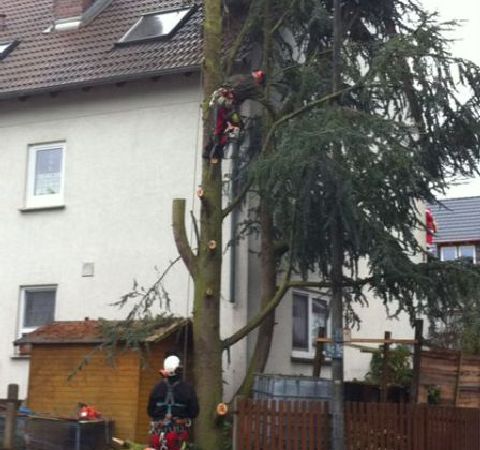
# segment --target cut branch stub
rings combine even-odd
[[[223,403],[219,403],[217,406],[216,411],[217,415],[220,416],[225,416],[228,414],[229,410],[229,408],[227,404]]]
[[[217,246],[217,241],[213,240],[210,240],[208,243],[208,249],[213,252],[214,251],[216,250]]]
[[[205,193],[203,188],[201,187],[203,186],[199,186],[196,191],[197,196],[198,196],[203,202],[204,198]]]
[[[213,289],[211,288],[207,288],[205,292],[206,296],[208,297],[212,297],[214,293]]]

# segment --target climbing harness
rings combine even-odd
[[[174,392],[174,388],[179,382],[172,383],[166,382],[167,388],[167,394],[163,402],[157,402],[156,407],[161,408],[166,407],[166,412],[164,418],[150,423],[150,433],[152,436],[152,446],[157,450],[182,450],[187,448],[189,438],[189,434],[188,430],[191,426],[191,419],[187,418],[178,418],[173,416],[173,408],[187,408],[185,404],[175,402]]]

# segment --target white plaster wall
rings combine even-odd
[[[161,270],[177,255],[171,231],[171,202],[174,197],[187,197],[187,211],[191,210],[194,189],[199,183],[200,153],[196,155],[195,149],[198,142],[201,92],[198,78],[179,75],[163,78],[156,83],[149,81],[118,87],[94,88],[87,92],[62,93],[54,98],[47,96],[29,98],[25,101],[14,100],[0,102],[0,200],[1,222],[0,245],[0,301],[2,312],[0,316],[0,397],[5,396],[6,384],[14,382],[20,384],[22,398],[26,392],[28,361],[14,359],[12,342],[17,336],[20,285],[58,284],[55,320],[81,320],[85,317],[122,318],[126,312],[113,309],[109,304],[131,289],[133,279],[137,279],[141,285],[149,286],[156,278],[155,265]],[[65,175],[65,210],[20,213],[24,204],[28,144],[66,140]],[[172,312],[184,315],[191,309],[193,289],[183,265],[179,262],[169,275],[166,284],[173,300]],[[82,262],[94,262],[96,275],[92,278],[81,278]],[[231,329],[234,315],[232,311],[224,320],[225,327]]]
[[[405,312],[395,317],[390,317],[396,310],[396,303],[390,304],[387,310],[379,298],[375,297],[371,292],[365,290],[368,306],[362,307],[358,304],[354,308],[361,320],[358,328],[352,329],[352,337],[359,338],[384,338],[384,331],[390,331],[393,338],[404,339],[414,339],[414,330],[410,323],[410,319]],[[312,375],[312,364],[300,364],[291,360],[290,356],[292,351],[292,296],[290,291],[282,301],[276,312],[276,325],[274,337],[267,366],[266,373]],[[357,348],[345,346],[344,351],[344,380],[363,380],[369,369],[371,354],[362,352]],[[368,277],[368,268],[365,260],[359,263],[359,277]],[[417,230],[417,240],[425,246],[425,233],[421,230]],[[322,370],[321,377],[331,377],[330,367],[326,365]],[[417,263],[423,261],[423,255],[417,255],[412,259]],[[419,205],[420,218],[424,216],[424,205]]]

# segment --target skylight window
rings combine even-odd
[[[167,39],[173,36],[178,29],[186,22],[193,12],[195,7],[191,6],[192,7],[164,11],[143,15],[117,43],[122,44],[146,41],[157,39]]]
[[[0,42],[0,60],[4,59],[18,44],[20,42],[16,41],[12,41],[10,42]]]

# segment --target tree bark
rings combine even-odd
[[[336,184],[334,193],[335,207],[334,217],[330,226],[332,258],[331,276],[332,286],[332,301],[331,308],[332,326],[335,350],[332,360],[332,381],[333,385],[332,402],[332,450],[344,450],[344,428],[343,379],[344,375],[343,358],[343,277],[344,251],[342,219],[338,209],[340,205],[337,196],[340,186]],[[342,31],[341,4],[340,0],[334,0],[334,22],[332,74],[332,93],[338,92],[341,81],[341,49]],[[338,146],[334,148],[333,155],[334,160],[340,161],[342,154],[342,148]],[[336,183],[342,183],[338,179]]]
[[[264,310],[270,302],[275,297],[276,291],[277,259],[275,255],[275,248],[273,236],[273,220],[270,212],[265,200],[261,200],[260,210],[261,236],[261,250],[260,254],[261,266],[261,292],[260,311]],[[249,395],[253,387],[254,377],[255,373],[263,373],[267,362],[273,337],[275,322],[275,308],[267,314],[259,326],[257,338],[253,354],[250,360],[245,378],[239,390],[239,395]]]
[[[222,373],[222,344],[220,338],[220,306],[222,247],[222,174],[221,163],[215,164],[203,158],[202,171],[202,185],[203,193],[200,214],[199,249],[195,256],[186,242],[183,218],[179,221],[179,215],[185,215],[180,211],[181,207],[177,199],[173,220],[175,241],[179,252],[193,279],[194,285],[193,320],[193,348],[194,382],[200,405],[200,413],[195,422],[194,440],[197,447],[203,450],[218,450],[221,446],[221,431],[216,422],[216,405],[222,401],[223,394]],[[219,62],[222,51],[223,38],[222,19],[222,0],[204,0],[203,50],[204,54],[203,75],[204,112],[203,121],[203,136],[206,143],[213,130],[214,119],[208,107],[208,100],[215,89],[220,86],[223,78]],[[216,241],[216,249],[208,248],[211,241]]]

